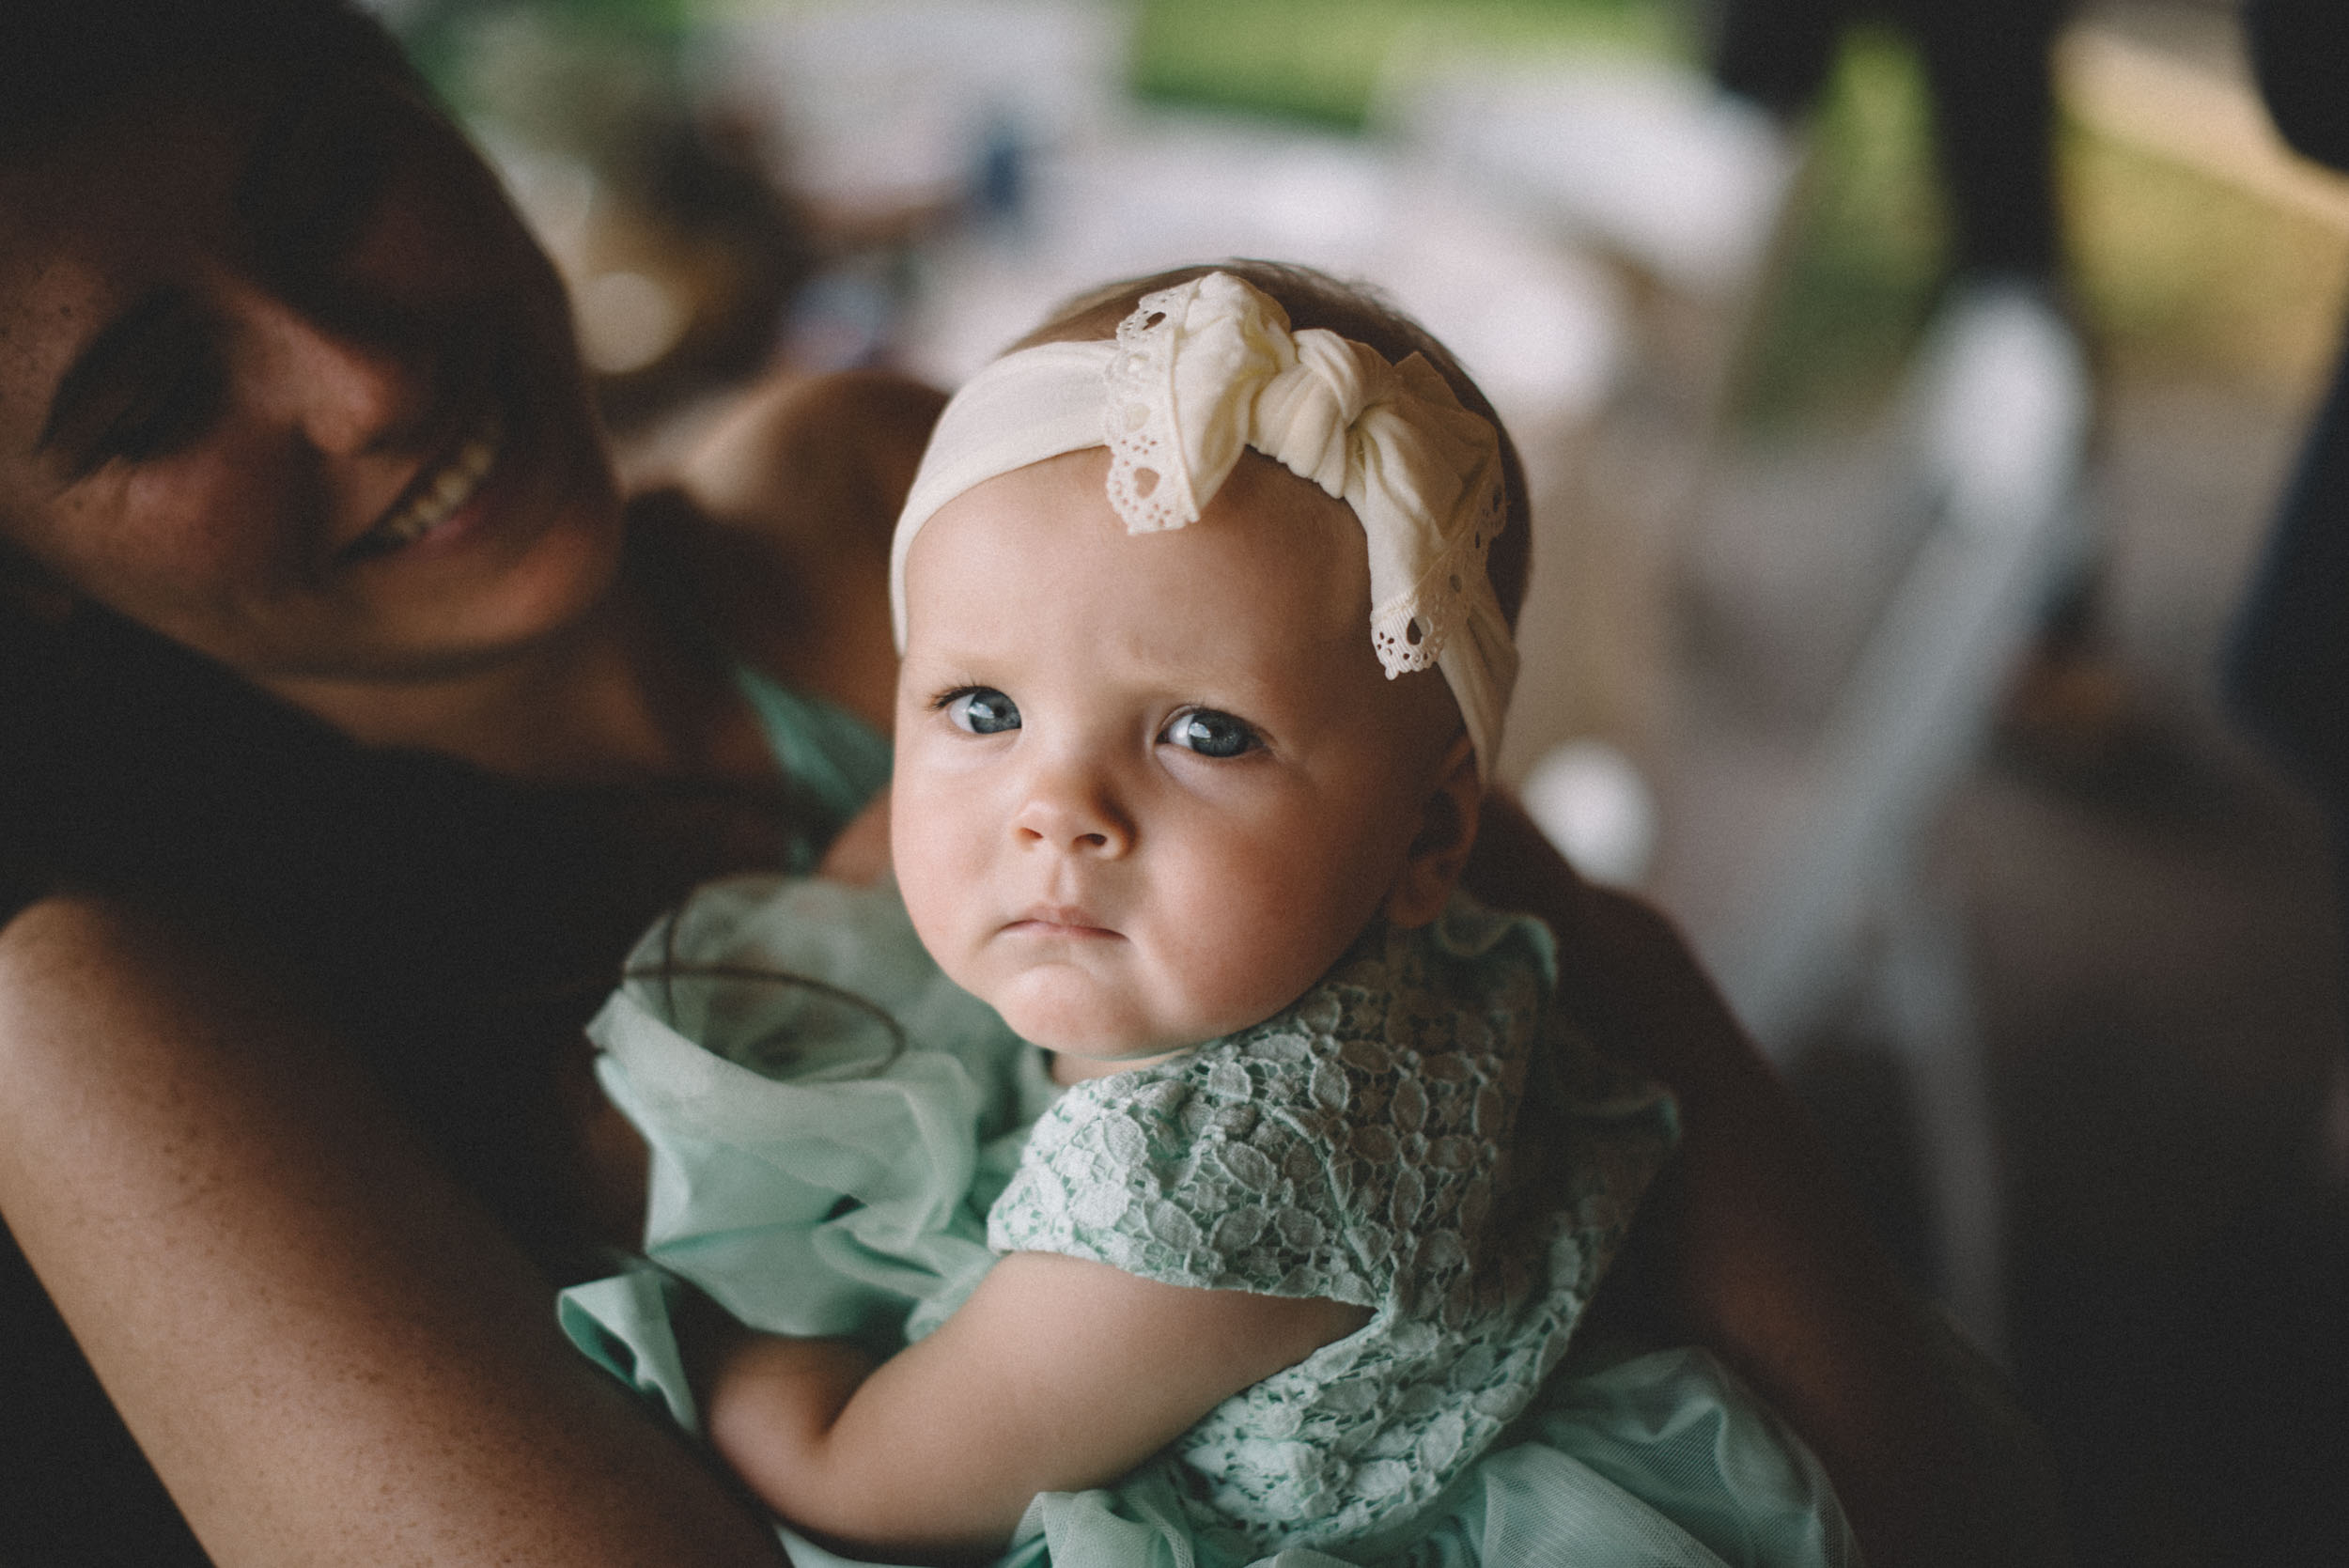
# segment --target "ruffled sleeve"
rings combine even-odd
[[[1274,1027],[1221,1040],[1175,1063],[1086,1082],[1070,1089],[1035,1126],[1016,1177],[989,1211],[988,1242],[997,1251],[1041,1250],[1097,1261],[1143,1277],[1188,1286],[1377,1305],[1377,1285],[1351,1247],[1343,1201],[1327,1155],[1344,1106],[1342,1084],[1296,1031]]]

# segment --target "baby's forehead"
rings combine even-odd
[[[944,504],[910,544],[909,560],[917,558],[941,523],[961,534],[981,533],[1002,551],[1050,551],[1079,533],[1090,542],[1130,540],[1132,550],[1179,553],[1185,544],[1225,550],[1243,540],[1264,570],[1283,575],[1359,576],[1367,595],[1368,555],[1361,524],[1349,505],[1258,453],[1248,451],[1193,523],[1157,532],[1130,530],[1109,502],[1109,453],[1100,446],[1053,456],[980,481]]]
[[[941,507],[912,543],[905,580],[913,648],[925,656],[976,657],[992,672],[1009,659],[1033,676],[1037,660],[1081,659],[1087,678],[1146,689],[1192,685],[1240,710],[1308,715],[1345,707],[1370,714],[1432,708],[1456,716],[1430,741],[1423,725],[1396,725],[1392,748],[1408,755],[1445,742],[1457,716],[1443,678],[1432,669],[1387,679],[1372,638],[1367,546],[1353,509],[1311,482],[1252,452],[1192,524],[1173,530],[1130,533],[1106,499],[1107,453],[1097,447],[1048,458],[975,485]]]
[[[973,607],[1009,634],[1023,621],[1063,620],[1092,606],[1119,644],[1150,643],[1153,625],[1176,621],[1199,644],[1230,652],[1325,642],[1375,661],[1369,617],[1369,570],[1362,531],[1348,505],[1268,460],[1252,457],[1239,465],[1196,521],[1174,530],[1133,532],[1119,519],[1106,493],[1108,454],[1097,447],[1044,459],[974,485],[943,505],[911,543],[905,583],[911,621],[918,626],[924,610],[951,598],[966,601],[981,578],[988,591]]]

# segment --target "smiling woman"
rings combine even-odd
[[[75,1351],[76,1340],[209,1550],[224,1558],[383,1561],[418,1532],[561,1560],[771,1560],[758,1531],[708,1475],[561,1349],[546,1293],[600,1236],[633,1234],[629,1147],[607,1162],[576,1032],[638,929],[699,877],[809,857],[877,781],[893,662],[882,608],[887,521],[937,399],[878,377],[765,388],[723,434],[709,516],[675,492],[624,510],[585,396],[560,287],[494,184],[372,23],[331,0],[38,0],[0,10],[0,1211],[23,1253],[0,1261],[0,1559],[162,1562],[198,1556]],[[383,1508],[353,1509],[350,1476],[409,1473]]]
[[[572,357],[560,287],[480,168],[402,77],[297,76],[268,107],[223,105],[216,88],[163,85],[135,119],[110,117],[61,135],[39,164],[0,178],[0,203],[12,216],[0,245],[0,297],[14,369],[0,414],[0,499],[14,547],[82,594],[269,685],[416,677],[497,659],[578,616],[606,590],[619,559],[619,510]]]

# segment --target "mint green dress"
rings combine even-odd
[[[1308,995],[1271,1020],[1165,1063],[1057,1090],[1041,1056],[935,969],[894,893],[782,877],[714,883],[645,939],[626,985],[593,1023],[603,1083],[655,1151],[644,1261],[564,1296],[562,1320],[577,1345],[695,1430],[699,1421],[668,1322],[682,1280],[756,1328],[855,1337],[880,1353],[928,1332],[971,1292],[999,1250],[1056,1250],[1183,1284],[1339,1298],[1371,1309],[1367,1327],[1234,1397],[1116,1487],[1035,1498],[1003,1562],[1110,1568],[1321,1568],[1325,1565],[1845,1565],[1859,1557],[1822,1470],[1794,1437],[1703,1351],[1588,1344],[1573,1331],[1672,1134],[1669,1098],[1610,1068],[1548,1007],[1554,962],[1544,928],[1459,904],[1424,934],[1375,929]],[[850,1562],[782,1529],[800,1568]]]
[[[735,686],[753,710],[783,775],[817,809],[821,835],[801,838],[790,846],[788,869],[801,874],[815,870],[821,845],[848,823],[889,782],[892,763],[891,743],[860,718],[834,704],[792,691],[747,665],[735,666]]]

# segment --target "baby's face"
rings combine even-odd
[[[1129,536],[1105,500],[1107,454],[1097,448],[1041,462],[978,485],[940,510],[918,536],[907,563],[909,639],[898,689],[892,856],[917,931],[950,977],[996,1007],[1020,1035],[1066,1055],[1111,1063],[1146,1060],[1258,1021],[1293,1001],[1340,955],[1398,882],[1458,716],[1436,672],[1386,679],[1368,635],[1368,567],[1360,525],[1345,505],[1253,453],[1245,458],[1197,524],[1166,533]]]

